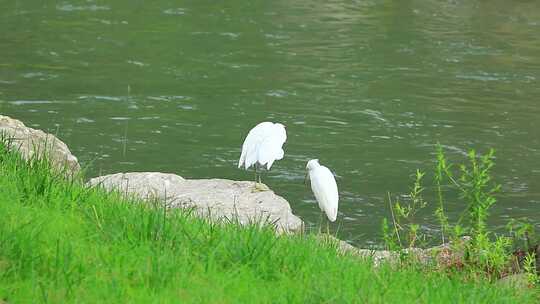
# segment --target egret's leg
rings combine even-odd
[[[262,183],[262,176],[263,172],[261,169],[259,172],[259,189],[262,191],[268,191],[270,190],[266,185]]]
[[[330,223],[329,219],[326,219],[326,230],[328,231],[326,231],[329,236],[330,234],[330,228],[329,230]]]
[[[323,216],[323,212],[321,211],[320,215],[319,226],[318,224],[319,234],[323,233],[322,232],[322,226]]]
[[[255,165],[255,185],[253,189],[252,188],[252,192],[257,192],[268,191],[269,189],[266,185],[262,184],[261,179],[261,174],[259,169],[259,172],[257,171],[258,165]]]

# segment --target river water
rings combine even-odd
[[[499,232],[510,217],[528,216],[540,221],[540,1],[469,0],[335,1],[163,1],[56,1],[48,3],[2,0],[0,6],[0,113],[22,120],[30,126],[54,132],[67,143],[91,176],[122,171],[155,171],[172,172],[188,178],[253,179],[253,174],[236,168],[242,142],[249,129],[261,121],[270,120],[286,124],[288,133],[285,156],[262,178],[275,192],[289,200],[294,212],[314,228],[319,223],[319,211],[309,188],[303,183],[306,160],[316,158],[335,172],[341,195],[338,223],[331,227],[342,238],[357,244],[380,244],[381,218],[389,216],[387,197],[409,192],[416,168],[432,172],[436,142],[441,142],[452,161],[463,162],[468,149],[496,149],[495,180],[503,186],[489,221]],[[453,217],[465,208],[458,200],[449,200],[446,207]],[[430,203],[423,217],[433,210],[434,198],[426,191]]]

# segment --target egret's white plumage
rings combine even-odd
[[[243,166],[246,170],[252,166],[265,166],[268,171],[274,162],[283,158],[284,154],[282,147],[286,140],[286,136],[285,125],[278,123],[266,122],[262,122],[249,131],[249,132],[243,143],[241,155],[238,164],[239,168]]]
[[[325,212],[328,218],[332,223],[337,219],[338,204],[339,198],[337,185],[333,174],[328,168],[319,164],[318,159],[313,159],[308,162],[306,168],[307,168],[311,185],[311,188],[319,205],[320,209]]]

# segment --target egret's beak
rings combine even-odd
[[[310,173],[306,172],[304,180],[304,183],[307,187],[309,178],[309,174]]]

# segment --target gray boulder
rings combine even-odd
[[[66,169],[67,174],[75,174],[81,169],[76,157],[72,155],[67,145],[51,134],[46,133],[42,131],[25,126],[21,121],[5,116],[0,115],[0,134],[9,144],[9,148],[18,150],[24,159],[28,160],[36,156],[41,157],[45,154],[52,163],[54,167],[61,170]]]
[[[358,248],[348,243],[333,236],[325,234],[318,235],[320,242],[336,245],[340,252],[344,254],[350,254],[364,258],[371,258],[375,266],[379,266],[382,262],[386,262],[390,264],[395,264],[400,262],[402,256],[407,257],[408,261],[415,261],[422,265],[431,265],[444,268],[464,263],[464,245],[472,239],[468,236],[464,236],[457,240],[452,242],[429,248],[424,249],[420,248],[406,248],[401,251],[395,251]]]
[[[272,191],[252,192],[254,183],[245,181],[235,181],[223,179],[201,179],[187,180],[177,175],[157,172],[136,172],[132,173],[120,173],[97,177],[90,180],[89,185],[93,186],[100,185],[109,191],[115,189],[128,195],[133,194],[145,200],[156,199],[164,202],[169,208],[193,208],[199,215],[217,219],[238,219],[240,223],[244,224],[255,221],[267,220],[273,223],[279,232],[289,232],[301,230],[303,225],[302,221],[293,214],[287,201]]]
[[[533,285],[531,281],[529,279],[529,275],[526,273],[518,273],[516,274],[512,274],[504,277],[497,281],[496,284],[497,285],[505,288],[516,289],[519,291],[523,291],[528,289],[532,287]]]
[[[366,249],[358,248],[350,244],[331,235],[325,234],[320,234],[317,238],[324,244],[329,244],[333,245],[343,254],[351,254],[363,258],[368,258],[372,260],[374,266],[379,266],[381,263],[386,262],[393,264],[399,262],[399,253],[386,250]]]

